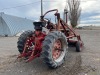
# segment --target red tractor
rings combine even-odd
[[[27,62],[31,61],[37,57],[40,57],[41,54],[43,58],[45,63],[50,67],[52,68],[56,68],[62,64],[63,63],[68,52],[68,46],[71,45],[75,45],[77,53],[78,52],[80,52],[83,46],[83,43],[80,37],[81,36],[77,34],[72,27],[68,26],[66,22],[65,22],[60,18],[60,14],[57,9],[52,10],[48,11],[44,14],[44,15],[40,17],[40,21],[39,22],[35,22],[33,23],[35,31],[26,31],[23,33],[21,35],[18,39],[17,46],[20,53],[21,54],[17,57],[20,58],[27,58]],[[54,11],[56,11],[56,13],[54,14],[57,20],[57,23],[53,24],[54,23],[50,22],[51,21],[47,19],[46,20],[45,15],[48,13]],[[67,11],[65,14],[67,18]],[[76,40],[73,40],[73,38],[76,38]],[[44,29],[46,30],[43,30]]]

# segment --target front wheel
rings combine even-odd
[[[76,44],[76,52],[81,52],[84,44],[83,43],[82,41],[77,41]]]
[[[24,49],[24,47],[28,37],[32,36],[34,34],[33,31],[29,30],[24,32],[23,32],[18,39],[17,46],[19,52],[22,53]],[[31,40],[32,41],[31,39],[29,42],[29,44]],[[29,46],[32,47],[32,45]]]
[[[50,33],[45,37],[45,39],[43,43],[43,49],[42,47],[43,51],[43,55],[44,61],[48,66],[52,68],[56,68],[62,64],[63,64],[65,56],[66,56],[68,51],[67,46],[68,48],[67,41],[66,37],[62,32],[54,31]]]

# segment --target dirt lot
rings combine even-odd
[[[75,48],[69,48],[69,53],[64,64],[60,67],[56,69],[50,69],[44,64],[42,59],[40,58],[38,58],[33,61],[29,63],[25,63],[25,61],[24,60],[20,61],[16,61],[17,55],[19,54],[17,48],[17,44],[16,44],[18,37],[0,37],[0,75],[100,75],[100,30],[80,30],[79,32],[81,35],[84,42],[85,46],[82,52],[79,53],[75,52]]]

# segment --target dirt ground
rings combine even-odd
[[[31,62],[29,63],[25,63],[25,60],[20,60],[16,61],[17,56],[19,53],[17,49],[17,43],[18,37],[0,37],[0,75],[100,75],[100,30],[79,30],[80,35],[81,33],[82,39],[84,42],[84,48],[82,52],[75,52],[75,48],[71,48],[70,46],[69,51],[69,52],[65,62],[62,66],[56,69],[52,69],[48,68],[46,64],[43,63],[43,59],[41,58],[37,58]]]

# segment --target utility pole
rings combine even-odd
[[[67,0],[66,1],[66,5],[64,11],[64,20],[67,24],[68,18],[68,7]]]
[[[68,20],[68,11],[66,7],[65,6],[64,13],[64,20],[67,24]]]
[[[43,0],[41,0],[41,16],[43,16]]]

